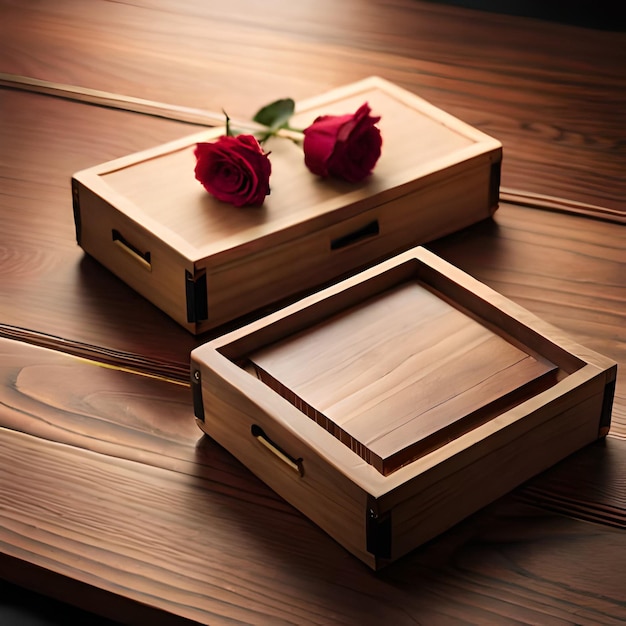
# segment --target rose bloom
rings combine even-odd
[[[328,115],[318,117],[304,132],[304,142],[303,146],[306,166],[315,174],[324,177],[332,176],[352,182],[358,182],[367,177],[372,171],[381,154],[382,139],[380,131],[375,125],[381,118],[370,116],[371,109],[366,102],[355,113],[340,116]]]
[[[249,205],[258,206],[262,204],[266,195],[270,193],[269,180],[271,169],[271,163],[255,137],[251,135],[240,135],[236,136],[221,136],[214,142],[197,143],[194,153],[196,157],[195,177],[205,188],[208,192],[219,200],[230,203],[238,207]]]

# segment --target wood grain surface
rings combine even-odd
[[[194,334],[200,334],[319,285],[390,254],[447,234],[490,216],[497,205],[497,195],[492,192],[500,177],[501,143],[404,90],[375,76],[301,103],[290,123],[304,129],[323,113],[355,111],[366,101],[381,119],[377,123],[385,139],[385,151],[377,162],[375,174],[357,184],[328,180],[323,184],[304,167],[300,134],[296,143],[272,136],[262,147],[271,157],[271,192],[256,210],[233,211],[233,207],[208,195],[193,175],[195,144],[214,140],[225,132],[223,126],[201,132],[73,174],[72,179],[73,204],[79,244],[86,252]],[[197,315],[189,315],[186,293],[190,273],[195,284],[206,283],[206,294],[196,302]],[[363,237],[362,245],[354,245],[355,234]],[[362,233],[374,225],[376,233]]]
[[[139,358],[157,368],[173,368],[185,379],[189,351],[209,336],[196,339],[86,255],[76,246],[69,180],[74,171],[188,134],[190,126],[6,89],[0,91],[1,116],[9,122],[0,126],[4,186],[0,192],[0,244],[2,251],[0,291],[0,323],[11,336],[27,335],[32,341],[48,341],[68,349],[92,346],[102,359],[110,352],[133,363]],[[622,363],[626,358],[623,341],[624,315],[624,229],[612,223],[502,203],[492,220],[430,245],[436,253],[540,316],[571,333],[581,343]],[[618,409],[618,422],[626,423],[626,415]],[[39,149],[43,137],[47,151]],[[618,381],[618,393],[626,396]],[[94,127],[102,130],[95,136]]]
[[[518,403],[542,391],[541,380],[551,372],[556,381],[556,364],[532,356],[459,310],[413,279],[322,320],[296,334],[285,337],[248,355],[259,378],[384,474],[446,443],[498,414],[495,407],[513,395]]]
[[[623,111],[626,104],[626,34],[446,6],[414,0],[377,1],[347,0],[338,4],[331,0],[286,5],[280,0],[270,0],[261,7],[253,0],[236,0],[227,4],[188,2],[172,8],[170,0],[107,3],[96,1],[65,0],[28,6],[6,0],[1,1],[2,72],[217,112],[226,109],[231,117],[249,119],[259,107],[277,98],[288,96],[301,100],[376,73],[414,92],[502,141],[505,147],[504,186],[590,203],[625,214],[626,189]]]
[[[472,622],[570,623],[574,613],[578,623],[620,624],[626,609],[621,581],[626,573],[624,560],[610,557],[625,549],[626,492],[623,479],[625,443],[614,439],[588,447],[564,462],[585,468],[588,476],[603,470],[602,490],[587,494],[586,506],[613,510],[616,524],[593,525],[537,507],[542,487],[557,484],[568,466],[560,466],[481,512],[375,576],[316,527],[281,500],[214,442],[198,437],[181,385],[107,368],[58,353],[3,340],[1,399],[3,422],[0,450],[5,466],[0,478],[1,542],[0,572],[14,582],[51,592],[45,581],[55,580],[55,596],[128,623],[180,623],[180,616],[195,623],[376,624],[382,619],[403,625],[418,622],[453,623],[462,618]],[[58,380],[70,377],[78,381],[74,393],[58,393]]]
[[[625,622],[626,476],[626,148],[626,33],[413,0],[320,2],[207,2],[63,0],[35,3],[0,0],[0,460],[0,577],[126,623],[279,624],[454,624],[458,623],[617,624]],[[377,575],[368,570],[196,428],[187,384],[190,350],[226,328],[197,339],[83,253],[75,242],[70,185],[73,172],[181,137],[221,120],[223,108],[235,119],[248,120],[261,105],[284,95],[301,100],[374,74],[415,93],[504,143],[502,204],[493,218],[428,245],[431,250],[572,336],[574,340],[619,362],[610,436],[578,452]]]

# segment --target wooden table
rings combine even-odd
[[[0,0],[0,507],[0,578],[125,623],[393,624],[442,623],[618,624],[626,621],[626,381],[622,370],[626,364],[626,34],[412,0],[293,3],[238,0],[228,3],[161,0],[127,3],[68,0],[31,4]],[[235,119],[248,119],[261,104],[286,95],[299,100],[376,73],[414,92],[501,140],[504,145],[502,203],[494,218],[428,245],[433,251],[619,364],[611,433],[605,440],[589,446],[376,575],[371,572],[196,429],[187,382],[189,351],[208,337],[193,337],[85,255],[75,243],[69,180],[74,171],[191,133],[220,119],[222,107]]]

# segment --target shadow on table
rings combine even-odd
[[[521,17],[533,18],[588,28],[615,31],[626,31],[626,9],[623,3],[603,0],[594,2],[562,2],[538,0],[430,0],[441,4],[445,4]]]
[[[0,580],[0,625],[5,626],[65,626],[69,624],[87,624],[91,626],[117,626],[118,622],[114,622],[96,615]]]

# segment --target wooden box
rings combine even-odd
[[[566,456],[608,433],[617,365],[566,338],[562,333],[419,246],[194,349],[190,358],[195,411],[199,427],[243,462],[251,471],[369,566],[378,570]]]
[[[502,144],[409,93],[381,79],[371,78],[298,105],[292,124],[305,129],[319,114],[351,114],[366,101],[381,119],[379,125],[383,138],[383,152],[372,176],[360,184],[320,179],[306,169],[301,147],[284,138],[272,138],[266,145],[272,164],[271,193],[261,208],[237,208],[213,199],[194,178],[194,148],[198,141],[211,141],[224,133],[224,128],[211,129],[74,174],[72,181],[77,242],[85,251],[195,335],[306,293],[397,253],[489,217],[497,207]]]

